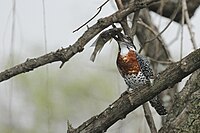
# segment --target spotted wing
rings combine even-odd
[[[140,66],[142,72],[147,79],[149,79],[153,78],[153,72],[150,66],[150,62],[147,60],[147,58],[137,53],[136,52],[138,62]]]

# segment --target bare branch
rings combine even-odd
[[[125,34],[129,36],[131,36],[131,31],[129,26],[127,22],[127,17],[126,17],[124,18],[120,21],[120,23],[121,25]],[[121,10],[125,8],[121,0],[115,0],[117,6],[119,10]]]
[[[107,17],[99,19],[97,23],[90,27],[74,44],[66,48],[59,49],[55,52],[52,52],[44,55],[37,58],[29,59],[27,59],[27,61],[21,64],[15,66],[0,73],[0,82],[4,81],[11,78],[11,77],[24,73],[28,72],[34,69],[47,64],[50,63],[60,61],[63,63],[61,64],[63,67],[63,64],[76,54],[84,49],[84,47],[90,40],[104,29],[113,24],[114,23],[121,21],[124,17],[133,12],[141,8],[144,8],[155,2],[159,0],[149,0],[144,3],[139,4],[139,2],[137,5],[133,4],[131,4],[126,8],[122,10],[118,11],[111,15]]]
[[[182,3],[182,8],[184,9],[184,13],[183,11],[185,18],[188,28],[191,38],[192,43],[193,45],[193,49],[197,49],[197,45],[194,37],[194,32],[192,30],[192,25],[190,20],[187,6],[186,1],[187,0],[183,0]]]
[[[140,19],[137,23],[143,26],[153,33],[155,36],[155,38],[159,40],[161,44],[163,44],[162,40],[160,36],[157,36],[156,32],[157,34],[157,32],[149,26],[142,21],[142,19]],[[147,41],[143,44],[148,43],[148,41]],[[138,51],[140,52],[138,53],[140,53],[142,49]],[[153,37],[153,39],[154,39],[154,38]],[[153,40],[152,39],[152,41],[153,41]]]
[[[149,126],[151,133],[157,133],[157,130],[155,125],[154,120],[152,116],[152,114],[148,103],[147,102],[143,104],[143,106],[145,117]]]
[[[181,37],[180,50],[180,61],[182,59],[183,47],[183,39],[184,25],[185,19],[184,10],[185,10],[182,6],[182,12],[181,25]],[[182,4],[183,6],[183,2],[182,0]]]
[[[73,31],[73,33],[79,30],[86,25],[96,17],[101,11],[104,5],[110,1],[108,0],[107,1],[103,3],[100,7],[97,8],[98,11],[95,15],[82,25]]]
[[[177,4],[177,9],[176,7],[171,17],[171,20],[170,21],[164,29],[158,34],[153,38],[147,41],[141,46],[144,46],[140,48],[139,53],[140,53],[145,45],[146,44],[153,41],[159,37],[160,35],[161,37],[161,35],[165,30],[166,32],[166,30],[171,24],[175,18],[180,8],[181,0],[179,0]]]
[[[139,18],[139,16],[140,10],[137,10],[134,14],[134,16],[132,22],[131,32],[131,36],[130,37],[134,38],[135,34],[136,34],[137,26],[137,22]]]
[[[163,61],[154,59],[155,58],[148,57],[151,61],[162,64],[168,65],[173,63],[173,61],[169,61],[171,60],[167,61]]]
[[[199,102],[200,100],[200,92],[199,87],[200,89],[200,83],[198,79],[200,78],[200,69],[196,70],[198,71],[195,71],[187,82],[185,86],[182,90],[182,91],[178,93],[173,104],[172,108],[167,117],[167,120],[164,126],[160,129],[159,133],[179,132],[183,132],[187,131],[192,132],[197,132],[200,130],[199,126],[200,122],[198,116],[199,118],[200,110]]]
[[[164,17],[170,18],[171,16],[172,13],[173,15],[173,11],[177,8],[176,3],[177,5],[177,0],[164,0],[165,2],[162,8],[162,12],[158,12],[159,8],[163,5],[162,4],[161,2],[156,2],[158,3],[152,4],[149,8],[150,10],[163,16]],[[188,8],[188,10],[189,18],[190,18],[194,15],[200,4],[200,0],[186,0]],[[181,8],[180,8],[177,15],[176,16],[174,20],[175,21],[179,23],[181,22],[182,14]]]
[[[85,122],[77,128],[76,128],[72,131],[68,131],[68,133],[100,133],[104,132],[112,125],[119,120],[120,120],[126,117],[126,115],[138,107],[154,97],[164,90],[171,86],[173,86],[178,82],[180,82],[183,78],[187,76],[191,73],[195,71],[200,68],[200,49],[197,50],[191,53],[181,61],[175,63],[171,65],[164,71],[163,71],[157,79],[155,79],[154,85],[151,87],[138,88],[128,93],[126,92],[121,95],[121,97],[114,102],[106,109],[101,113],[100,114],[93,117]]]
[[[149,30],[145,27],[141,25],[138,25],[138,27],[136,33],[138,40],[140,41],[141,47],[144,47],[144,52],[145,51],[146,56],[156,59],[156,60],[160,60],[164,61],[169,59],[169,53],[168,51],[165,47],[166,45],[161,36],[160,38],[162,41],[162,43],[157,39],[151,42],[147,45],[145,47],[143,45],[146,41],[151,39],[155,37],[155,35]],[[154,32],[156,32],[156,34],[159,34],[157,27],[152,23],[151,18],[151,17],[148,10],[144,9],[142,9],[140,13],[140,17],[145,24],[146,24],[153,29]]]
[[[181,30],[181,28],[179,26],[178,29],[175,34],[175,35],[171,41],[167,44],[168,47],[174,44],[178,39],[180,34],[179,34]]]

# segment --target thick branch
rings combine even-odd
[[[149,9],[165,17],[170,18],[172,13],[173,13],[173,12],[177,7],[177,1],[169,0],[164,0],[164,3],[162,8],[160,12],[159,10],[161,6],[161,2],[160,2],[149,7]],[[200,4],[200,0],[188,0],[185,2],[187,2],[189,17],[191,18],[194,14],[196,10],[199,6]],[[174,20],[177,22],[181,22],[182,14],[181,9],[180,9],[177,15]]]
[[[160,129],[159,133],[181,132],[189,132],[187,131],[194,132],[199,132],[200,130],[199,123],[200,125],[200,103],[199,105],[200,97],[200,80],[199,82],[200,76],[200,69],[196,70],[198,71],[195,71],[187,82],[185,86],[181,92],[177,95],[177,98],[176,98],[172,108],[171,111],[167,117],[167,121],[165,125]]]
[[[104,29],[112,24],[120,21],[129,14],[136,11],[136,10],[147,7],[149,5],[154,2],[158,1],[160,0],[148,0],[148,1],[140,3],[137,3],[137,5],[133,3],[128,6],[128,7],[113,14],[109,16],[98,20],[98,22],[88,29],[73,45],[66,48],[64,48],[60,49],[55,52],[52,52],[45,55],[41,56],[37,58],[29,59],[27,59],[27,61],[21,64],[15,66],[0,73],[0,82],[1,82],[10,78],[14,76],[18,75],[22,73],[28,72],[38,67],[45,65],[49,63],[60,61],[63,63],[64,63],[67,61],[77,53],[82,51],[84,47],[90,40]]]
[[[178,82],[180,82],[183,78],[187,76],[191,73],[200,68],[200,49],[198,49],[190,54],[181,61],[175,63],[169,66],[166,70],[162,72],[158,78],[156,79],[155,84],[151,87],[140,88],[129,93],[123,93],[121,97],[117,100],[101,113],[98,115],[93,117],[87,121],[82,124],[82,125],[75,129],[68,131],[68,133],[101,133],[105,131],[112,125],[119,120],[125,118],[127,114],[157,95],[158,94],[169,87],[174,85]]]
[[[173,108],[169,114],[167,118],[167,120],[174,118],[172,119],[174,119],[182,112],[185,107],[188,100],[192,94],[193,93],[199,89],[200,89],[200,80],[197,79],[200,79],[200,69],[196,71],[195,71],[187,82],[185,86],[182,90],[182,91],[179,92],[175,99],[175,101],[172,108]]]

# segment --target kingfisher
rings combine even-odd
[[[154,78],[152,68],[151,70],[150,63],[147,58],[143,56],[136,52],[136,48],[131,38],[121,33],[120,33],[112,37],[117,41],[119,49],[117,58],[116,62],[119,72],[124,79],[124,80],[128,87],[128,92],[130,88],[133,89],[137,88],[146,84],[149,84],[150,86],[150,79],[152,79]],[[166,109],[165,108],[162,104],[160,99],[157,96],[150,100],[150,103],[155,109],[159,115],[166,115],[167,113]]]

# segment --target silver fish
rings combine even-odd
[[[105,44],[111,39],[113,39],[111,38],[117,34],[118,34],[123,30],[120,28],[113,28],[108,30],[107,30],[101,33],[95,41],[91,46],[91,47],[95,47],[95,48],[90,58],[90,60],[94,62],[95,59],[98,52],[100,52]]]

